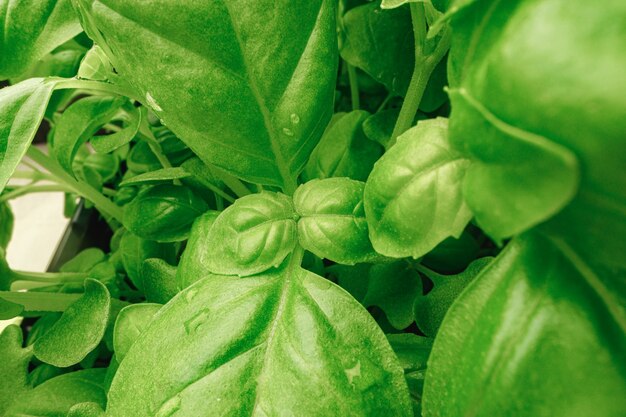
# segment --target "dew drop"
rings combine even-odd
[[[354,379],[358,377],[361,377],[361,362],[357,361],[356,365],[352,368],[344,369],[344,371],[347,377],[350,384],[354,386]]]
[[[287,128],[283,128],[282,130],[285,135],[290,136],[294,136],[294,132],[291,129]]]
[[[146,99],[147,103],[153,110],[157,112],[161,112],[162,110],[162,108],[160,106],[149,92],[147,92],[146,95]]]
[[[293,113],[290,116],[291,122],[294,124],[298,124],[300,122],[300,118],[297,114]]]
[[[176,395],[164,403],[155,415],[155,417],[170,417],[177,413],[180,409],[181,405],[181,400],[180,396]]]
[[[189,335],[197,331],[199,327],[205,323],[209,317],[210,312],[211,311],[207,308],[201,310],[192,317],[184,322],[185,331],[187,335]]]
[[[188,303],[192,301],[198,293],[198,289],[195,287],[188,290],[184,293],[184,297],[185,299]]]

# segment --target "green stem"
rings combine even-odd
[[[351,97],[352,106],[353,110],[359,110],[360,106],[360,101],[358,81],[358,76],[356,70],[354,66],[346,62],[347,69],[349,78]]]
[[[145,122],[145,118],[142,118],[142,124],[138,133],[139,138],[145,141],[148,145],[159,161],[164,168],[171,168],[172,165],[167,157],[164,153],[162,148],[160,144],[154,135]]]
[[[251,194],[250,190],[238,179],[233,176],[225,171],[216,167],[211,166],[213,172],[236,194],[238,198]]]
[[[54,180],[54,177],[48,174],[41,172],[37,171],[23,170],[19,170],[21,171],[16,171],[11,175],[11,179],[30,179],[34,181],[49,180]]]
[[[437,65],[449,49],[450,41],[450,35],[449,30],[445,29],[443,34],[432,54],[426,55],[423,54],[423,48],[426,37],[426,26],[424,8],[423,3],[411,3],[411,12],[413,24],[416,47],[415,60],[415,66],[409,86],[398,118],[393,131],[390,146],[393,146],[399,136],[411,127],[431,75]]]
[[[123,213],[122,209],[94,188],[87,184],[76,180],[62,169],[56,162],[34,146],[31,146],[27,152],[27,156],[55,177],[59,183],[63,184],[70,188],[73,192],[92,202],[99,211],[121,223],[123,218]]]
[[[49,293],[43,292],[24,292],[0,291],[0,297],[10,302],[23,305],[26,312],[61,312],[66,310],[69,306],[80,298],[82,294]]]
[[[60,272],[41,272],[19,271],[13,270],[11,273],[13,282],[19,280],[23,281],[44,282],[49,284],[72,283],[81,283],[88,277],[88,273]]]
[[[26,185],[15,189],[0,196],[0,203],[31,193],[44,192],[72,192],[73,190],[67,186],[58,184],[42,185],[37,185],[33,183],[33,184]]]
[[[377,107],[376,113],[381,112],[387,105],[395,95],[393,93],[389,93],[381,103],[378,108]]]
[[[136,97],[131,91],[121,86],[105,82],[73,78],[68,79],[58,78],[53,78],[52,80],[56,81],[55,89],[77,89],[101,92],[128,97],[137,101],[141,101],[140,98]]]

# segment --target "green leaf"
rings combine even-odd
[[[193,221],[208,208],[207,204],[187,187],[168,184],[160,184],[143,189],[129,204],[124,207],[124,226],[133,233],[145,239],[161,242],[175,242],[187,239]]]
[[[308,181],[316,178],[347,177],[361,181],[365,181],[377,159],[381,156],[383,151],[380,145],[370,140],[365,136],[362,126],[364,121],[369,117],[369,113],[365,111],[354,111],[339,118],[324,134],[321,140],[312,153],[303,173],[303,178]]]
[[[162,304],[141,303],[128,306],[121,310],[116,320],[114,329],[113,342],[114,350],[117,361],[121,362],[132,345],[151,321],[156,313],[162,308]]]
[[[93,402],[104,408],[106,403],[106,396],[102,383],[105,373],[105,368],[82,370],[65,374],[51,379],[38,386],[19,398],[7,411],[4,417],[22,417],[26,416],[49,417],[65,417],[69,410],[76,404],[87,402]]]
[[[423,121],[399,137],[397,143],[377,162],[365,186],[365,210],[370,232],[370,238],[376,251],[386,256],[399,257],[411,256],[417,258],[424,255],[449,236],[459,237],[471,218],[471,214],[463,198],[461,185],[468,162],[449,146],[447,135],[447,120],[440,118]]]
[[[399,109],[395,108],[383,110],[372,115],[363,121],[362,128],[365,135],[371,140],[380,143],[387,151],[390,147],[390,142],[394,127],[399,115]]]
[[[413,307],[416,298],[422,294],[422,282],[417,272],[406,261],[399,261],[394,263],[373,265],[369,271],[368,290],[362,302],[363,306],[376,306],[383,310],[390,324],[395,328],[400,330],[410,326],[414,319]]]
[[[68,412],[67,417],[104,417],[105,413],[101,406],[97,403],[91,402],[83,402],[85,403],[80,403],[73,406],[71,408]]]
[[[287,2],[278,7],[268,0],[242,3],[234,0],[212,3],[160,4],[158,8],[150,4],[138,4],[131,8],[122,0],[93,1],[77,0],[88,33],[104,50],[121,77],[137,88],[144,101],[200,158],[248,181],[295,189],[295,179],[322,133],[331,115],[337,66],[335,11],[335,1],[323,0]]]
[[[408,394],[402,371],[384,336],[368,313],[346,293],[327,280],[298,268],[285,267],[262,275],[244,278],[220,276],[207,277],[183,291],[162,309],[133,345],[120,365],[109,392],[108,412],[112,415],[155,416],[176,412],[180,416],[219,415],[293,415],[324,416],[369,415],[406,416],[411,412]],[[136,383],[150,380],[151,384]]]
[[[453,109],[450,127],[450,142],[473,161],[467,170],[462,193],[482,229],[495,239],[503,239],[525,231],[552,216],[572,200],[579,187],[579,170],[577,158],[570,150],[542,136],[507,123],[488,110],[484,105],[471,96],[465,89],[450,91]]]
[[[37,358],[44,362],[61,367],[71,366],[79,362],[100,343],[104,334],[109,317],[111,306],[111,300],[108,291],[104,285],[97,280],[87,279],[85,283],[85,293],[65,311],[59,320],[41,337],[34,343],[34,353]]]
[[[10,325],[0,332],[0,374],[3,378],[0,378],[0,414],[4,415],[8,407],[17,400],[21,402],[21,397],[29,391],[28,368],[32,353],[29,349],[22,348],[23,339],[21,327],[14,325]]]
[[[142,266],[141,275],[143,282],[142,287],[148,302],[154,302],[162,304],[166,303],[178,293],[176,274],[177,268],[158,258],[145,259]]]
[[[369,282],[369,272],[373,264],[361,263],[362,264],[350,265],[345,265],[337,264],[329,266],[326,270],[330,275],[339,285],[353,296],[358,301],[361,303],[367,293]]]
[[[66,109],[58,120],[53,134],[53,153],[61,166],[69,173],[73,175],[72,163],[80,147],[88,140],[106,123],[110,121],[118,112],[127,99],[120,97],[98,96],[89,96],[76,102]]]
[[[123,234],[120,243],[120,248],[124,269],[129,278],[138,289],[143,290],[142,263],[149,258],[158,258],[163,259],[171,263],[175,263],[176,249],[172,244],[160,243],[153,241],[144,239],[128,231]]]
[[[0,193],[4,189],[5,185],[26,152],[32,141],[44,114],[48,102],[50,98],[55,84],[40,78],[34,78],[9,87],[5,87],[0,90]]]
[[[199,280],[208,274],[208,264],[206,255],[209,251],[209,248],[216,244],[209,237],[209,232],[220,212],[212,210],[209,210],[195,220],[192,227],[185,249],[181,257],[176,273],[177,288],[181,290],[186,288],[193,283]]]
[[[475,260],[464,271],[455,275],[441,275],[431,271],[419,270],[423,273],[431,280],[434,286],[426,295],[416,298],[414,306],[414,315],[417,326],[427,336],[435,337],[447,311],[454,301],[468,284],[491,262],[492,258],[486,257]]]
[[[405,4],[414,3],[429,3],[432,1],[428,0],[382,0],[381,6],[379,6],[383,9],[391,9],[399,7]]]
[[[451,307],[441,326],[429,360],[423,403],[425,416],[460,415],[518,417],[545,415],[554,416],[617,416],[626,413],[626,363],[623,353],[626,348],[626,319],[623,308],[615,304],[611,294],[602,289],[593,270],[540,235],[527,235],[516,239],[472,282]]]
[[[24,0],[17,2],[3,0],[0,4],[0,22],[3,22],[2,29],[4,35],[0,44],[0,81],[18,76],[25,71],[38,60],[57,47],[81,32],[80,24],[69,0]]]
[[[84,57],[81,63],[77,74],[79,78],[103,81],[109,80],[114,73],[111,65],[103,50],[98,45],[94,45],[87,53]]]
[[[100,154],[109,153],[114,151],[129,143],[136,135],[139,130],[141,122],[145,112],[140,111],[137,107],[133,106],[130,102],[126,102],[123,106],[123,112],[115,115],[115,119],[123,124],[121,129],[117,132],[106,135],[99,135],[91,138],[90,142],[95,151]]]
[[[59,268],[60,272],[88,272],[98,264],[106,260],[106,255],[100,248],[86,248],[80,252],[75,256],[64,264]]]
[[[477,239],[472,234],[465,230],[458,239],[450,237],[446,239],[439,244],[431,251],[422,258],[421,263],[427,267],[441,273],[448,274],[454,274],[462,271],[474,260],[478,257],[481,248]]]
[[[164,168],[137,175],[130,178],[126,179],[119,184],[120,187],[159,183],[166,182],[171,182],[172,180],[186,178],[192,175],[180,167],[173,167],[171,168]]]
[[[7,202],[2,202],[0,205],[0,248],[6,250],[13,233],[14,217],[11,208]]]
[[[300,217],[297,223],[298,227],[298,238],[301,246],[320,257],[344,264],[353,264],[363,262],[368,262],[380,257],[373,249],[369,240],[367,224],[363,207],[363,197],[364,183],[346,178],[330,178],[321,180],[313,180],[299,187],[294,196],[294,204],[296,211]]]
[[[219,215],[208,231],[207,241],[212,243],[206,248],[205,261],[208,271],[218,274],[246,276],[256,274],[267,270],[273,267],[278,267],[297,244],[297,237],[296,216],[291,199],[284,194],[271,192],[249,195],[239,199]]]

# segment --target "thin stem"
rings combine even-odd
[[[42,172],[36,171],[24,170],[15,171],[11,176],[11,179],[31,179],[35,181],[46,180],[54,180],[54,177],[48,174]]]
[[[31,146],[27,152],[28,157],[45,169],[56,178],[59,183],[64,184],[68,187],[75,193],[90,201],[95,205],[97,209],[105,215],[113,218],[120,223],[122,223],[123,215],[122,209],[90,185],[76,180],[62,169],[56,162],[34,146]]]
[[[82,294],[49,293],[45,292],[24,292],[0,291],[0,297],[10,302],[23,305],[26,312],[48,312],[52,311],[59,312],[65,311],[69,306],[80,298]]]
[[[44,192],[71,192],[74,190],[66,186],[58,184],[42,185],[37,185],[33,183],[15,189],[0,196],[0,203],[31,193]]]
[[[358,81],[358,75],[354,66],[346,62],[349,79],[352,106],[353,110],[359,110],[360,106],[360,101]]]
[[[426,35],[426,25],[424,13],[424,8],[422,3],[411,3],[411,12],[414,30],[416,47],[415,66],[409,86],[398,118],[393,131],[390,146],[393,146],[399,136],[411,127],[431,75],[437,65],[443,57],[449,48],[450,42],[450,31],[446,28],[433,53],[426,56],[423,55],[423,48]]]
[[[213,172],[237,195],[238,199],[247,195],[251,194],[250,190],[238,179],[233,176],[225,171],[216,167],[212,166]]]
[[[42,282],[50,284],[71,283],[81,283],[88,277],[88,273],[62,272],[41,272],[19,271],[14,270],[11,272],[13,281],[23,281]]]
[[[164,153],[162,148],[160,144],[152,132],[146,124],[142,122],[142,125],[138,133],[138,137],[146,142],[161,164],[165,168],[171,168],[172,165],[167,157]]]
[[[381,112],[387,105],[395,95],[395,94],[390,92],[381,103],[378,108],[377,107],[376,113]]]
[[[53,78],[56,82],[55,89],[78,89],[101,92],[128,97],[138,101],[142,101],[129,90],[121,86],[105,82],[73,78],[68,79],[58,78]]]

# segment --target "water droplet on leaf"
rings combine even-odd
[[[354,386],[354,379],[358,377],[361,377],[361,362],[357,361],[356,365],[354,367],[347,369],[344,370],[350,384]]]
[[[189,335],[197,331],[199,327],[205,323],[209,319],[210,310],[207,308],[201,310],[192,317],[184,322],[185,332]]]
[[[294,136],[294,132],[291,129],[287,128],[283,128],[282,130],[285,135],[290,136]]]
[[[298,124],[300,121],[300,117],[296,114],[294,113],[290,115],[291,122],[294,124]]]

